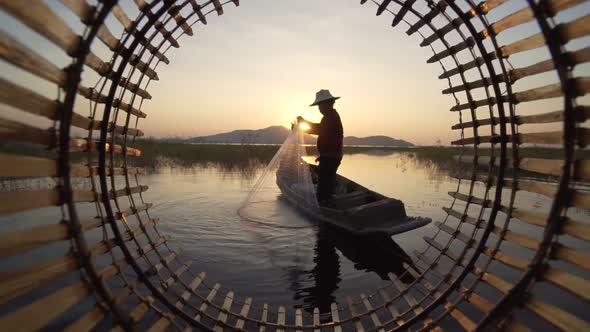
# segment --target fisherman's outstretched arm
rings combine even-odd
[[[318,135],[319,133],[320,124],[318,123],[314,123],[307,120],[300,116],[300,117],[296,118],[298,119],[298,123],[303,123],[307,124],[310,128],[311,129],[307,130],[307,133],[315,135]]]

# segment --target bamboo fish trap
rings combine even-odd
[[[195,29],[204,29],[209,15],[222,15],[229,5],[238,6],[240,1],[194,0],[133,1],[137,15],[132,15],[114,0],[61,0],[61,12],[41,0],[0,0],[3,17],[26,27],[27,32],[16,37],[0,30],[1,59],[47,84],[25,86],[3,72],[0,82],[0,100],[3,110],[0,120],[0,144],[23,147],[12,153],[0,153],[0,177],[39,179],[38,189],[0,191],[0,213],[15,221],[14,227],[3,227],[0,236],[0,307],[0,325],[5,331],[55,330],[254,330],[263,331],[506,330],[513,331],[544,330],[590,331],[588,304],[590,300],[590,193],[583,188],[590,180],[590,159],[584,159],[584,149],[590,142],[588,99],[583,98],[590,88],[589,66],[590,2],[582,0],[522,0],[520,9],[510,10],[515,1],[489,0],[477,3],[471,0],[413,0],[359,1],[364,5],[375,5],[377,15],[390,15],[395,30],[407,26],[406,33],[434,52],[427,61],[443,68],[439,78],[449,84],[443,92],[453,97],[458,121],[451,129],[466,152],[457,157],[457,164],[470,169],[470,176],[461,176],[434,234],[424,238],[428,249],[413,254],[421,270],[408,285],[393,276],[388,289],[368,289],[362,294],[352,294],[345,303],[333,303],[329,313],[305,312],[288,304],[276,308],[242,296],[206,277],[207,266],[195,266],[169,244],[169,237],[158,232],[158,220],[149,213],[153,203],[143,200],[142,169],[127,165],[142,154],[133,141],[144,133],[138,128],[139,120],[148,116],[141,107],[150,100],[149,83],[158,79],[158,65],[169,65],[168,50],[179,47],[179,41]],[[541,144],[554,149],[554,159],[523,157],[519,153],[525,144]],[[551,203],[548,212],[522,207],[522,192],[538,193]],[[34,38],[44,38],[61,51],[61,61],[35,48]],[[34,211],[51,211],[54,220],[31,220]],[[523,38],[514,38],[512,31],[525,25],[530,30]],[[84,152],[85,164],[71,162],[72,152]],[[512,67],[510,60],[518,57],[530,60],[524,66]],[[81,75],[84,69],[101,77],[97,83]],[[556,180],[545,182],[525,175],[531,172]],[[76,15],[76,27],[63,15]],[[4,110],[25,115],[11,119]],[[46,97],[52,87],[56,97]],[[491,154],[481,156],[482,146]],[[90,104],[89,113],[80,107]],[[49,126],[38,125],[43,118]]]

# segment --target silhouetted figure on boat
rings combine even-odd
[[[319,154],[319,177],[317,193],[319,203],[325,205],[329,202],[333,193],[337,171],[342,159],[343,137],[343,126],[339,114],[334,108],[335,100],[341,98],[332,96],[329,90],[321,90],[316,93],[316,99],[310,106],[318,106],[323,117],[320,123],[316,123],[310,122],[301,117],[298,117],[298,123],[304,123],[310,126],[308,133],[318,136],[317,143],[317,147]]]

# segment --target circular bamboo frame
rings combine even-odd
[[[133,147],[135,138],[144,134],[138,127],[143,101],[151,99],[148,89],[160,63],[168,64],[167,50],[179,47],[178,40],[206,22],[208,14],[222,15],[227,4],[239,5],[239,1],[152,1],[135,0],[139,13],[133,21],[114,0],[103,0],[95,7],[82,0],[61,0],[78,17],[86,29],[79,35],[44,2],[1,0],[1,9],[61,49],[72,64],[61,69],[27,46],[25,42],[0,31],[1,59],[58,87],[56,101],[2,77],[0,99],[5,106],[54,121],[52,128],[44,129],[15,120],[0,117],[0,141],[27,144],[49,150],[48,157],[30,156],[30,152],[0,153],[0,176],[11,178],[54,178],[57,187],[0,192],[0,213],[14,219],[24,218],[27,228],[0,232],[3,261],[31,259],[30,264],[8,268],[0,276],[0,305],[5,306],[0,324],[14,330],[56,329],[85,330],[97,328],[172,330],[190,328],[224,330],[455,330],[537,329],[590,330],[587,313],[580,309],[590,301],[590,255],[587,251],[590,234],[587,212],[590,208],[590,193],[583,189],[590,180],[590,162],[584,149],[590,141],[590,132],[585,124],[590,108],[577,104],[590,88],[590,77],[578,77],[575,70],[590,60],[589,47],[571,50],[568,42],[590,35],[587,0],[527,0],[529,5],[518,11],[500,11],[506,0],[488,0],[477,4],[471,0],[418,1],[414,0],[360,1],[377,5],[377,15],[393,15],[392,26],[408,25],[407,35],[420,34],[422,47],[430,47],[434,55],[426,62],[438,62],[449,87],[442,92],[453,96],[459,122],[451,128],[461,137],[452,143],[464,147],[456,162],[470,167],[470,175],[458,175],[457,189],[434,234],[424,238],[428,249],[414,254],[422,273],[407,269],[415,281],[406,285],[393,275],[390,287],[370,291],[344,304],[333,303],[331,313],[306,315],[298,308],[284,306],[274,309],[207,280],[205,272],[195,274],[190,263],[168,245],[168,237],[161,234],[141,193],[149,188],[141,184],[141,170],[127,164],[142,153]],[[26,214],[31,210],[59,206],[61,221],[39,226]],[[544,196],[552,201],[550,210],[543,214],[526,208],[521,195],[526,192]],[[507,59],[543,48],[549,55],[545,61],[531,60],[524,66],[514,69]],[[523,155],[522,144],[541,144],[554,149],[554,160]],[[506,32],[524,25],[537,30],[528,37],[503,44]],[[530,76],[555,74],[554,83],[523,89],[514,83],[521,80],[538,85]],[[112,35],[105,19],[110,13],[125,29],[120,39]],[[38,252],[60,245],[69,249],[62,255],[43,260]],[[81,75],[86,66],[102,77],[91,89]],[[93,53],[94,43],[106,44],[112,56],[104,61]],[[571,305],[561,308],[545,299],[545,295],[571,297]],[[80,98],[90,103],[90,117],[81,116],[75,105]],[[84,151],[88,162],[82,166],[70,160],[73,152]],[[558,97],[563,106],[559,111],[549,112],[543,108]],[[534,103],[536,110],[525,115],[518,112],[523,103]],[[538,124],[551,124],[560,130],[529,131]],[[531,173],[546,175],[550,182],[528,177]],[[500,18],[490,24],[488,17],[498,11]],[[556,26],[554,17],[563,12],[563,21]],[[512,245],[523,255],[506,253]],[[73,130],[83,130],[85,138],[77,138]],[[577,18],[570,8],[576,8],[585,15]],[[97,217],[85,217],[93,207]],[[86,190],[77,189],[80,181],[86,184]]]

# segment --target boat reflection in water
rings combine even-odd
[[[359,236],[324,224],[319,226],[314,252],[314,267],[307,271],[291,271],[292,281],[291,289],[295,292],[294,299],[298,302],[302,301],[302,308],[311,313],[316,306],[321,313],[330,312],[330,304],[337,301],[334,294],[342,280],[341,277],[339,252],[353,263],[355,268],[359,270],[377,274],[383,280],[389,280],[388,274],[392,273],[399,277],[402,283],[412,283],[414,279],[411,274],[407,273],[404,263],[410,266],[414,265],[409,255],[387,235]],[[308,287],[302,287],[300,280],[301,276],[309,279],[312,285]]]

